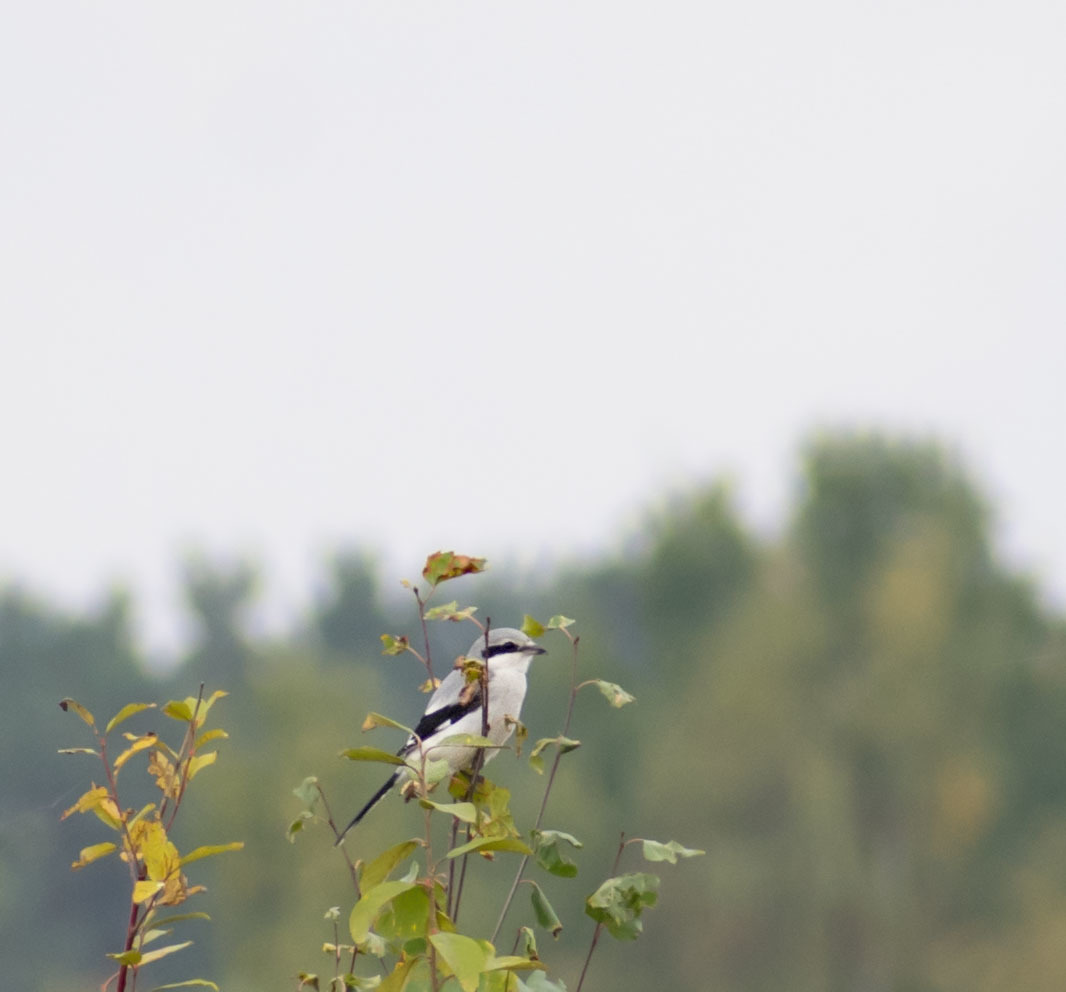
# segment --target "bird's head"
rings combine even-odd
[[[546,653],[546,649],[537,644],[533,639],[518,629],[510,628],[496,628],[490,630],[488,637],[480,636],[471,647],[468,656],[487,663],[490,671],[497,671],[508,668],[516,668],[525,672],[531,659],[535,656]]]

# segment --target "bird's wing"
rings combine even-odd
[[[408,740],[401,752],[405,753],[415,746],[415,738],[424,742],[433,735],[446,730],[466,715],[475,711],[481,707],[482,694],[480,681],[465,683],[460,672],[455,672],[459,677],[458,682],[450,686],[446,685],[452,678],[451,674],[442,684],[430,705],[446,686],[450,690],[447,694],[446,701],[440,701],[436,707],[428,709],[414,729],[415,737]]]

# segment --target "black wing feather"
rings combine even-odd
[[[479,683],[472,683],[472,689],[467,700],[461,700],[424,714],[414,729],[414,733],[417,738],[424,741],[438,730],[445,728],[481,706],[481,688]],[[400,753],[413,746],[415,740],[409,740]]]
[[[456,722],[463,716],[480,708],[482,695],[480,683],[470,683],[463,693],[468,698],[439,708],[423,715],[414,730],[415,737],[420,740],[425,740],[436,732]],[[340,834],[335,842],[338,846],[350,829],[361,821],[364,816],[383,799],[399,778],[402,770],[398,769],[379,789]],[[411,738],[397,753],[402,756],[414,748],[415,738]]]
[[[383,799],[393,786],[401,774],[399,768],[378,790],[337,837],[334,847],[340,845],[348,832],[363,819],[366,814]]]

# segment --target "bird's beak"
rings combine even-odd
[[[530,654],[538,655],[547,653],[547,649],[544,648],[538,645],[533,645],[527,649]]]

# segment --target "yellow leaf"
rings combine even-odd
[[[155,819],[138,821],[130,825],[128,833],[137,859],[144,864],[149,880],[160,882],[166,881],[180,866],[180,857],[176,848],[169,840],[162,823]]]
[[[239,841],[218,845],[214,845],[202,846],[194,850],[187,855],[180,859],[181,866],[204,857],[212,856],[216,854],[239,850],[243,849],[244,845],[243,841]]]
[[[188,762],[187,779],[191,780],[201,769],[214,763],[217,758],[217,751],[212,751],[204,754],[191,757]]]
[[[140,960],[139,964],[143,965],[159,959],[170,954],[185,948],[191,945],[193,941],[186,941],[179,944],[171,945],[142,954]]]
[[[116,758],[113,767],[117,773],[123,766],[133,755],[150,747],[156,743],[157,737],[156,733],[149,733],[136,738],[131,735],[126,735],[128,739],[132,739],[133,743],[123,752]]]
[[[135,883],[132,898],[134,903],[142,904],[152,898],[157,893],[165,887],[163,882],[155,880],[143,880]]]
[[[96,730],[93,716],[86,708],[72,698],[67,697],[61,700],[59,704],[61,708],[65,711],[73,710],[87,725],[95,731]]]
[[[61,820],[76,812],[92,812],[107,825],[117,829],[121,824],[122,818],[117,806],[109,797],[107,787],[94,787],[80,797],[78,801],[64,813]]]
[[[194,750],[199,751],[204,744],[216,739],[228,739],[228,733],[220,728],[215,728],[206,731],[196,739],[194,746]]]
[[[198,728],[202,726],[206,720],[208,714],[214,703],[228,695],[227,691],[221,690],[217,690],[206,699],[201,700],[197,707],[197,700],[193,697],[189,697],[185,701],[191,711],[195,712],[195,726]]]
[[[94,785],[94,787],[82,795],[75,804],[66,810],[62,815],[61,819],[65,819],[75,812],[86,812],[95,808],[99,803],[101,799],[106,798],[107,794],[107,787],[98,787]]]
[[[135,714],[149,708],[154,708],[156,704],[152,703],[131,703],[123,707],[108,723],[105,729],[105,734],[109,734],[118,724]]]
[[[76,870],[87,865],[96,860],[109,854],[115,850],[117,846],[114,842],[105,842],[87,847],[81,850],[79,860],[72,863],[71,867]]]
[[[173,764],[163,752],[156,750],[151,756],[148,766],[148,772],[155,777],[156,784],[165,797],[175,798],[179,795],[180,783]]]

